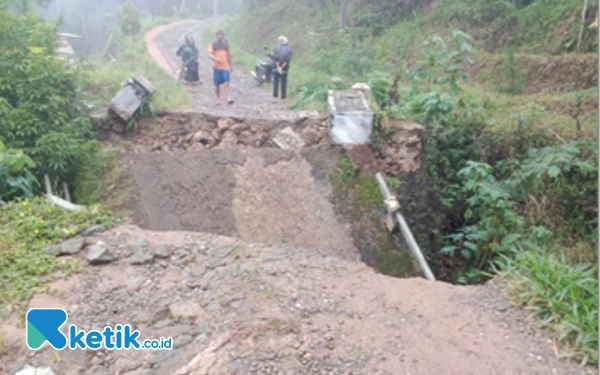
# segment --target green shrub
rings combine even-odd
[[[58,243],[93,225],[100,224],[108,227],[113,223],[110,213],[99,207],[93,207],[81,212],[72,212],[49,204],[40,198],[25,200],[14,201],[0,207],[0,283],[2,287],[0,291],[0,316],[24,305],[35,291],[46,285],[48,281],[58,277],[65,277],[76,269],[77,263],[73,259],[65,258],[57,258],[53,255],[47,254],[42,251],[46,246]]]
[[[190,95],[185,86],[164,72],[151,57],[147,50],[142,35],[124,36],[119,31],[115,31],[112,38],[112,45],[110,49],[115,60],[108,62],[98,57],[92,59],[90,69],[86,73],[83,79],[83,87],[85,91],[92,94],[95,100],[101,105],[107,105],[119,89],[124,81],[141,74],[147,77],[155,86],[156,90],[152,97],[152,101],[157,111],[174,110],[184,110],[190,108]]]
[[[39,177],[47,173],[58,181],[72,182],[74,168],[85,149],[86,142],[93,136],[90,120],[78,97],[77,84],[78,71],[67,66],[66,62],[56,59],[55,52],[58,42],[56,25],[46,23],[39,17],[29,14],[18,17],[10,16],[4,7],[0,6],[0,138],[7,147],[21,150],[32,158],[35,163],[34,173]]]
[[[34,161],[21,151],[16,151],[7,149],[0,140],[0,204],[17,197],[23,196],[32,199],[35,186],[38,185],[38,181],[29,170],[35,167]]]
[[[518,251],[514,257],[506,257],[502,270],[499,275],[500,279],[507,281],[516,301],[538,318],[539,324],[549,330],[552,335],[567,346],[567,351],[564,355],[578,359],[584,363],[589,362],[598,363],[598,291],[597,266],[573,266],[568,264],[564,257],[560,258],[555,255],[533,250],[528,251]]]
[[[119,12],[119,21],[121,30],[124,35],[135,35],[139,33],[142,27],[139,14],[137,10],[132,4],[126,3],[120,7]]]
[[[501,77],[501,83],[496,86],[496,89],[500,92],[506,93],[514,95],[523,93],[526,85],[528,76],[526,71],[521,68],[515,57],[515,47],[509,46],[504,53],[501,62],[503,70]]]

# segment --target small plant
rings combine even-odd
[[[521,68],[515,56],[515,49],[513,46],[509,46],[504,53],[501,62],[503,71],[502,76],[502,84],[496,86],[496,89],[500,92],[507,93],[511,95],[521,94],[524,90],[527,82],[528,76],[527,72]]]
[[[357,172],[357,170],[348,156],[342,156],[339,160],[339,164],[338,164],[341,170],[341,172],[339,176],[340,180],[346,182],[350,180],[356,176]]]
[[[575,95],[575,103],[573,107],[569,110],[569,114],[575,122],[577,135],[580,139],[583,134],[583,123],[585,122],[586,118],[583,116],[585,112],[584,105],[587,97],[593,95],[597,95],[598,90],[595,88],[586,90],[578,91]]]
[[[39,184],[37,180],[30,171],[35,167],[34,161],[21,151],[15,151],[7,149],[0,140],[0,202],[10,200],[16,197],[23,196],[29,198],[33,198],[34,188]]]

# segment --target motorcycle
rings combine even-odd
[[[260,86],[266,82],[271,83],[272,71],[275,65],[273,55],[270,53],[268,53],[269,49],[268,47],[264,47],[264,49],[267,53],[268,58],[269,56],[269,61],[266,61],[260,58],[257,59],[257,63],[255,67],[255,70],[251,72],[252,76],[254,77],[257,82],[257,85]]]

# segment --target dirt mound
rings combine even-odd
[[[269,247],[211,235],[176,232],[158,233],[141,231],[135,227],[121,226],[98,237],[118,260],[104,266],[85,266],[83,272],[68,280],[50,285],[63,297],[36,294],[30,307],[64,307],[69,313],[69,324],[76,324],[81,329],[102,329],[106,326],[131,323],[143,338],[173,337],[172,351],[55,351],[49,348],[34,353],[23,348],[15,317],[4,324],[5,349],[0,361],[0,373],[13,374],[27,364],[37,367],[51,366],[56,374],[116,374],[139,375],[188,374],[390,374],[562,374],[584,374],[583,370],[574,365],[559,362],[542,334],[528,325],[518,311],[514,311],[493,287],[468,288],[416,279],[396,279],[378,275],[365,265],[325,255],[321,252],[288,246]]]
[[[357,254],[347,228],[339,223],[327,196],[331,193],[326,180],[317,182],[313,176],[313,168],[301,154],[291,151],[269,148],[244,150],[236,149],[131,155],[129,168],[137,187],[131,205],[135,212],[135,221],[144,228],[155,230],[179,230],[205,232],[236,237],[251,241],[274,243],[285,243],[328,250],[344,257],[353,257]]]

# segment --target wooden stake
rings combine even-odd
[[[53,195],[52,188],[50,181],[50,179],[48,175],[46,173],[44,176],[45,183],[47,196],[48,195]]]
[[[72,202],[71,200],[69,191],[68,186],[66,182],[64,182],[63,185],[64,193],[66,201],[71,202]]]

